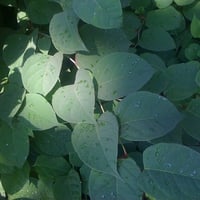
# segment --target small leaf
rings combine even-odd
[[[137,91],[139,89],[150,79],[154,72],[153,68],[144,60],[140,57],[135,54],[120,52],[116,52],[118,53],[113,53],[105,56],[101,58],[99,62],[95,65],[94,74],[98,84],[98,98],[105,100],[113,100],[125,96],[131,92]]]
[[[118,134],[118,124],[115,116],[108,112],[104,112],[98,120],[98,124],[78,124],[76,125],[72,134],[72,143],[76,152],[79,156],[82,161],[88,166],[93,169],[113,175],[117,176],[116,166],[117,162],[117,156]]]
[[[191,96],[198,91],[199,88],[195,81],[195,78],[200,69],[200,65],[199,62],[193,61],[190,62],[175,64],[168,67],[166,72],[167,82],[168,80],[168,85],[165,91],[166,96],[170,99],[174,101],[182,100],[187,98]]]
[[[147,26],[151,28],[152,27],[158,27],[162,28],[167,31],[172,30],[178,29],[182,24],[182,22],[184,19],[182,15],[181,15],[174,7],[170,6],[162,9],[152,10],[147,13],[146,24]]]
[[[108,0],[110,1],[104,0],[84,0],[86,1],[73,0],[73,8],[75,12],[81,19],[87,23],[92,25],[103,29],[118,28],[121,26],[122,22],[122,10],[120,0]]]
[[[156,4],[157,7],[160,8],[165,8],[172,4],[173,0],[154,0]]]
[[[22,111],[19,115],[19,117],[22,123],[26,124],[29,127],[34,130],[43,130],[51,128],[58,125],[57,119],[55,114],[51,106],[47,101],[47,100],[42,97],[41,95],[37,94],[27,94],[26,97],[26,102],[25,106]]]
[[[81,39],[79,35],[77,26],[78,22],[78,19],[71,9],[63,12],[54,15],[52,19],[51,20],[49,27],[49,31],[54,45],[57,50],[65,54],[72,54],[76,52],[77,51],[87,51],[87,50]]]
[[[151,146],[145,150],[143,155],[144,167],[144,172],[143,172],[139,183],[141,188],[148,194],[160,200],[167,200],[165,199],[175,200],[179,199],[184,200],[192,199],[193,200],[198,200],[200,197],[200,193],[194,191],[199,191],[200,187],[200,170],[199,166],[200,160],[200,154],[197,152],[189,148],[182,145],[176,144],[169,144],[162,143]]]
[[[170,34],[161,28],[157,27],[151,27],[151,28],[144,30],[142,33],[141,40],[140,38],[139,45],[143,48],[148,50],[157,51],[166,51],[170,50],[175,49],[176,46],[174,41]]]
[[[63,57],[61,53],[57,53],[53,56],[52,56],[41,54],[36,54],[30,57],[25,63],[22,69],[22,80],[25,88],[31,93],[39,93],[45,95],[47,95],[55,85],[58,79],[59,79],[59,75],[61,70]]]
[[[142,191],[138,188],[137,183],[137,179],[140,174],[140,170],[136,164],[132,159],[128,158],[129,159],[119,160],[118,163],[118,169],[121,179],[93,170],[91,171],[89,179],[89,193],[92,200],[99,199],[109,200],[113,199],[122,200],[140,200],[142,197]]]
[[[174,105],[165,98],[156,94],[148,92],[144,92],[140,91],[142,92],[137,92],[129,95],[125,98],[117,105],[116,110],[116,114],[118,115],[120,122],[121,137],[127,140],[134,141],[146,141],[157,138],[163,136],[175,128],[175,127],[180,120],[181,116]]]
[[[54,94],[53,96],[52,103],[54,109],[57,115],[66,121],[70,122],[71,123],[78,123],[82,122],[89,123],[94,123],[94,106],[95,102],[94,89],[92,78],[90,73],[86,70],[81,69],[77,71],[75,83],[74,85],[70,85],[59,88]]]
[[[191,33],[194,38],[200,38],[200,18],[198,18],[195,14],[192,19],[191,26]]]
[[[81,198],[81,184],[80,179],[78,174],[75,170],[71,169],[68,174],[67,176],[59,177],[56,181],[53,189],[56,200],[64,200],[62,199],[69,200],[80,200]]]
[[[179,6],[183,6],[191,4],[196,0],[174,0],[175,3]]]

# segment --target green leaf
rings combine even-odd
[[[12,128],[2,121],[0,121],[0,139],[1,137],[0,144],[0,163],[4,165],[22,167],[24,163],[27,158],[29,150],[29,146],[28,135],[29,130],[19,124],[14,124]]]
[[[23,109],[19,115],[19,117],[20,121],[29,127],[33,130],[42,130],[49,129],[58,125],[57,119],[55,114],[51,106],[47,101],[45,98],[38,94],[26,94],[26,103]]]
[[[118,28],[121,26],[122,22],[122,11],[121,4],[120,0],[109,0],[111,1],[103,0],[84,0],[86,1],[73,0],[73,8],[75,12],[81,19],[87,23],[92,25],[103,29]]]
[[[187,59],[192,61],[193,60],[197,60],[198,58],[198,51],[200,51],[200,45],[197,43],[193,43],[189,44],[189,46],[185,49],[184,54],[185,52],[185,56]]]
[[[172,4],[173,0],[154,0],[156,4],[157,7],[160,8],[165,8]]]
[[[3,94],[0,95],[0,118],[6,122],[10,124],[12,120],[15,115],[20,108],[22,103],[25,96],[25,90],[24,90],[21,78],[21,75],[18,69],[16,69],[13,74],[10,75],[8,81],[9,82],[5,85]]]
[[[200,118],[200,99],[192,99],[187,107],[187,112],[191,113],[192,114],[195,116]]]
[[[18,67],[21,67],[25,61],[28,57],[34,54],[36,48],[35,41],[36,37],[37,39],[37,33],[36,31],[31,35],[29,36],[21,34],[13,34],[7,37],[5,43],[4,42],[3,54],[3,58],[5,62],[9,67],[11,69]]]
[[[36,148],[41,152],[47,155],[56,156],[63,156],[69,153],[69,148],[71,140],[71,133],[70,129],[65,126],[60,126],[48,130],[36,132],[34,132],[34,136],[33,141]]]
[[[175,3],[179,6],[185,6],[193,3],[195,0],[174,0]]]
[[[35,168],[37,172],[41,179],[42,178],[49,178],[54,179],[58,176],[62,176],[66,175],[69,171],[70,170],[70,166],[66,160],[62,157],[53,157],[41,155],[39,156],[38,156],[36,161],[34,165]]]
[[[148,92],[144,92],[140,91],[142,92],[137,92],[129,95],[125,98],[117,105],[116,109],[116,113],[118,116],[120,121],[120,125],[121,137],[127,140],[132,141],[146,141],[157,138],[163,136],[175,128],[175,127],[180,120],[181,116],[174,105],[165,98],[156,94]]]
[[[48,36],[44,36],[44,37],[38,39],[38,47],[39,49],[42,53],[47,55],[51,46],[51,40]]]
[[[168,85],[165,91],[166,96],[170,99],[174,101],[182,100],[187,98],[190,97],[197,92],[199,88],[195,81],[195,78],[197,74],[200,69],[200,65],[199,62],[194,61],[190,61],[192,62],[182,63],[176,64],[169,66],[166,72],[167,79],[168,81]]]
[[[53,96],[52,103],[54,109],[57,115],[66,121],[73,123],[85,122],[86,123],[94,123],[94,106],[95,102],[94,89],[92,77],[89,71],[81,69],[77,71],[76,77],[75,84],[66,86],[60,88],[55,92]]]
[[[200,170],[199,166],[200,160],[200,154],[193,150],[189,148],[182,145],[176,144],[167,144],[162,143],[155,145],[151,146],[144,151],[143,157],[144,165],[144,169],[145,169],[140,178],[140,185],[143,190],[148,194],[160,200],[175,200],[179,199],[184,200],[198,200],[200,197],[200,193],[195,191],[199,191],[200,187]]]
[[[54,187],[54,193],[56,200],[64,200],[62,199],[69,200],[80,200],[81,198],[81,184],[80,179],[78,174],[75,170],[71,169],[68,174],[67,176],[59,177],[56,181]]]
[[[142,193],[138,187],[137,184],[137,179],[140,174],[140,170],[136,164],[132,159],[128,158],[128,159],[119,160],[118,163],[118,169],[121,179],[93,170],[91,171],[89,181],[89,192],[91,199],[92,200],[98,199],[111,200],[117,199],[118,200],[140,200],[142,197]]]
[[[200,38],[200,18],[198,18],[195,14],[192,19],[191,26],[191,33],[194,38]]]
[[[135,54],[120,52],[116,52],[118,53],[113,53],[105,56],[101,58],[99,62],[95,66],[94,71],[94,75],[97,81],[98,85],[98,98],[105,100],[113,100],[125,96],[131,92],[137,91],[139,89],[150,79],[154,72],[153,68],[144,60]]]
[[[49,0],[40,0],[40,1],[39,5],[38,2],[33,0],[32,0],[28,3],[27,12],[29,17],[32,22],[38,24],[47,24],[49,23],[51,19],[54,14],[60,12],[61,10],[60,6],[57,3],[48,1]]]
[[[29,171],[30,173],[29,165],[27,163],[22,167],[24,168],[19,168],[15,169],[12,173],[4,174],[1,175],[1,178],[2,184],[4,188],[8,194],[13,194],[21,190],[26,182],[28,181],[29,177]]]
[[[108,112],[104,112],[99,118],[97,124],[86,124],[82,123],[76,125],[72,134],[72,143],[76,152],[84,163],[91,168],[102,172],[117,176],[117,171],[116,167],[117,161],[117,156],[118,134],[118,124],[116,119],[114,115]]]
[[[174,41],[170,34],[163,29],[158,27],[152,27],[148,29],[147,29],[142,32],[142,34],[141,38],[139,42],[139,46],[140,46],[145,49],[155,51],[166,51],[170,50],[175,49],[176,46]]]
[[[36,54],[30,57],[25,63],[22,69],[22,79],[24,86],[29,93],[39,93],[45,96],[46,95],[50,92],[55,85],[59,78],[59,75],[61,70],[63,57],[61,53],[57,53],[53,56],[52,56],[41,54]]]
[[[147,26],[151,28],[152,27],[158,27],[162,28],[167,31],[172,30],[178,29],[182,25],[182,21],[185,19],[183,17],[174,7],[170,6],[162,9],[152,10],[147,13],[146,24]]]
[[[50,35],[53,43],[56,49],[61,52],[65,54],[72,54],[76,52],[77,51],[87,51],[87,50],[81,39],[79,35],[77,26],[78,22],[78,19],[71,9],[63,12],[54,15],[50,22],[49,29]]]

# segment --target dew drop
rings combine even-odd
[[[171,163],[167,163],[164,165],[168,168],[171,168],[172,166],[172,164]]]
[[[141,106],[141,102],[139,101],[137,102],[136,102],[134,106],[138,108]]]
[[[6,147],[7,146],[10,144],[6,143]]]
[[[102,195],[101,198],[104,199],[105,197],[105,195]]]

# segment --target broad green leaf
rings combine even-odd
[[[20,121],[25,124],[29,127],[34,130],[42,130],[49,129],[58,125],[57,119],[55,114],[51,106],[47,101],[45,98],[38,94],[26,94],[26,102],[24,107],[19,116]]]
[[[152,10],[147,13],[146,24],[147,26],[151,28],[152,27],[158,27],[162,28],[167,31],[172,30],[178,29],[182,24],[182,22],[184,19],[182,15],[181,15],[174,7],[170,6],[162,9]]]
[[[140,91],[142,92],[137,92],[129,95],[125,98],[117,105],[116,109],[116,113],[119,117],[120,125],[121,137],[127,140],[132,141],[147,141],[153,139],[158,138],[165,135],[172,130],[173,130],[181,118],[181,114],[177,110],[175,106],[165,98],[154,93],[146,92]]]
[[[117,176],[117,156],[118,134],[118,124],[116,119],[114,115],[108,112],[104,112],[99,118],[97,124],[83,124],[85,123],[77,124],[75,127],[72,134],[72,143],[76,152],[84,163],[91,168],[102,172]]]
[[[168,81],[168,85],[165,91],[166,96],[171,100],[176,101],[185,99],[189,97],[190,97],[197,92],[199,88],[195,81],[195,78],[200,69],[200,65],[199,62],[194,61],[190,61],[192,62],[182,63],[176,64],[169,66],[166,72],[166,76]]]
[[[118,28],[121,26],[122,22],[122,11],[121,4],[120,0],[108,0],[110,1],[104,0],[84,0],[86,1],[73,0],[73,8],[75,12],[81,19],[87,23],[100,28],[105,29]]]
[[[8,83],[5,85],[3,93],[0,96],[0,118],[6,122],[10,124],[12,120],[21,106],[22,103],[25,96],[25,91],[22,83],[21,76],[21,75],[18,69],[16,69],[14,73],[9,76]]]
[[[3,59],[10,69],[13,69],[17,67],[21,67],[26,59],[30,56],[34,54],[36,48],[35,41],[37,37],[37,33],[36,31],[31,35],[29,36],[21,34],[13,34],[7,37],[3,48]]]
[[[191,24],[191,33],[194,38],[200,38],[200,18],[195,15],[194,14]]]
[[[185,56],[188,60],[192,61],[193,60],[197,60],[198,58],[198,51],[200,51],[200,45],[197,43],[193,43],[189,44],[189,46],[185,49],[184,54],[185,52]]]
[[[78,19],[71,9],[63,12],[54,15],[50,22],[49,29],[50,35],[52,39],[52,41],[56,49],[61,52],[65,54],[72,54],[76,52],[77,51],[87,51],[87,50],[79,35],[77,26],[78,22]]]
[[[11,173],[6,174],[2,174],[1,177],[2,184],[4,188],[8,194],[13,194],[21,190],[26,182],[28,181],[29,177],[29,171],[30,173],[29,165],[26,163],[22,168],[18,168],[16,169]]]
[[[94,71],[94,75],[97,81],[98,85],[98,98],[105,100],[113,100],[125,96],[131,92],[137,91],[139,89],[151,78],[154,72],[153,68],[144,60],[140,57],[135,54],[120,52],[116,52],[118,53],[113,53],[105,56],[101,58],[99,62],[95,66]]]
[[[157,7],[160,8],[165,8],[172,4],[173,0],[154,0],[156,4]]]
[[[0,164],[11,166],[13,166],[22,167],[27,158],[29,150],[29,146],[28,135],[29,130],[19,124],[14,124],[12,128],[2,121],[0,121],[0,139],[1,137],[0,144]]]
[[[193,3],[195,0],[174,0],[175,3],[179,6],[185,6]]]
[[[66,160],[62,157],[53,157],[41,155],[39,156],[38,156],[36,161],[34,165],[35,168],[37,172],[41,179],[45,178],[49,178],[54,179],[58,176],[62,176],[66,175],[69,171],[70,170],[70,166]]]
[[[147,29],[142,32],[141,38],[139,42],[139,46],[140,46],[145,49],[155,51],[166,51],[170,50],[175,49],[176,46],[174,41],[170,34],[163,29],[159,27],[152,27],[148,29]]]
[[[145,169],[140,178],[140,185],[143,190],[148,194],[157,199],[162,200],[175,200],[179,199],[184,200],[198,200],[200,197],[200,192],[196,192],[200,190],[200,169],[199,165],[200,161],[200,154],[197,152],[189,148],[182,145],[176,144],[169,144],[161,143],[156,145],[151,146],[144,151],[143,155],[144,169]]]
[[[32,179],[34,180],[27,180],[27,181],[24,185],[22,189],[17,192],[13,194],[9,194],[8,197],[9,200],[14,200],[19,199],[24,200],[22,199],[27,200],[36,200],[41,199],[39,192],[38,192],[36,179]]]
[[[110,175],[105,174],[101,172],[98,172],[94,170],[91,171],[89,179],[89,192],[91,199],[92,200],[98,200],[102,199],[107,200],[140,200],[142,197],[142,191],[138,188],[137,183],[137,179],[140,174],[140,172],[139,168],[136,164],[132,159],[128,158],[128,159],[119,160],[118,163],[118,169],[121,179],[119,179]]]
[[[39,49],[42,53],[47,55],[51,46],[51,40],[48,36],[44,36],[44,37],[38,39],[38,47]]]
[[[183,13],[188,20],[192,21],[194,15],[199,18],[200,16],[200,11],[199,13],[200,7],[200,2],[198,1],[197,0],[195,4],[191,4],[190,6],[184,6],[183,9]]]
[[[81,183],[80,178],[78,174],[75,170],[71,169],[68,174],[67,176],[59,177],[56,181],[53,189],[56,200],[64,200],[62,199],[69,200],[80,200],[81,198]]]
[[[63,156],[69,153],[69,148],[71,141],[71,132],[69,128],[63,126],[59,126],[48,130],[36,132],[34,132],[34,136],[33,140],[34,144],[37,149],[38,150],[44,154],[54,156]]]
[[[77,71],[75,83],[72,85],[65,86],[60,88],[55,92],[53,96],[52,103],[54,109],[57,115],[66,121],[73,123],[85,122],[86,123],[94,123],[94,106],[95,102],[94,89],[92,77],[89,71],[81,69]]]
[[[59,75],[61,70],[63,57],[61,53],[57,53],[53,56],[52,56],[41,54],[36,54],[30,57],[25,63],[22,69],[22,79],[24,86],[29,93],[39,93],[45,96],[46,95],[50,92],[55,85],[59,78]]]
[[[49,23],[51,19],[54,14],[60,12],[61,10],[60,6],[57,3],[46,0],[40,0],[40,3],[36,2],[38,1],[31,0],[28,4],[27,11],[29,17],[32,22],[38,24],[47,24]]]

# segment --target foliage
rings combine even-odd
[[[0,0],[0,167],[0,199],[65,200],[173,200],[200,200],[200,60],[200,2],[196,0],[88,0],[81,1],[74,0]]]

